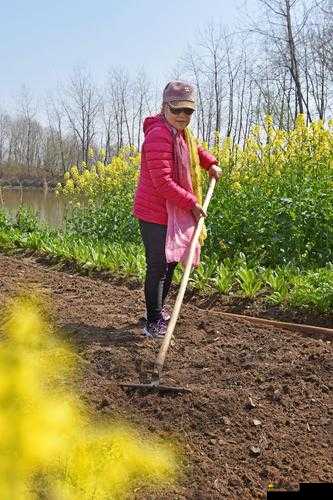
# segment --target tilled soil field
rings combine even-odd
[[[163,382],[192,388],[193,394],[165,395],[128,393],[118,386],[119,381],[143,381],[160,345],[142,337],[141,330],[144,307],[142,287],[86,277],[43,265],[32,258],[19,258],[0,255],[0,307],[24,284],[43,291],[52,298],[55,322],[83,360],[84,372],[79,390],[97,418],[120,415],[144,430],[161,437],[178,441],[183,450],[184,474],[177,486],[167,492],[150,493],[140,488],[134,495],[139,499],[236,499],[265,498],[269,482],[282,489],[296,488],[299,482],[331,482],[333,477],[331,442],[332,429],[331,425],[332,347],[329,340],[319,340],[270,327],[257,328],[243,320],[225,320],[217,306],[207,310],[197,307],[190,301],[184,304],[175,334],[176,339],[167,356]]]

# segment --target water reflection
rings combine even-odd
[[[7,209],[10,215],[14,218],[21,203],[38,211],[41,221],[45,222],[53,226],[61,226],[64,218],[65,206],[65,201],[57,197],[54,191],[48,191],[47,189],[39,188],[11,188],[1,187],[2,199],[0,195],[0,207]]]

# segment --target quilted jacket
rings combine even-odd
[[[185,210],[191,210],[197,201],[195,195],[187,191],[175,182],[172,175],[174,167],[173,139],[172,133],[163,120],[160,115],[151,117],[145,119],[143,126],[145,137],[141,152],[141,165],[139,178],[137,188],[135,194],[133,213],[136,218],[149,222],[161,224],[167,224],[168,219],[166,205],[167,199],[181,208]],[[218,164],[216,158],[201,147],[197,147],[201,167],[207,170],[214,164]]]

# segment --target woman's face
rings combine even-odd
[[[186,114],[183,112],[179,114],[174,114],[170,111],[170,107],[166,103],[164,106],[164,114],[167,121],[174,127],[178,130],[181,131],[185,129],[189,124],[191,120],[191,116]]]

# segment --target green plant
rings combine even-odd
[[[309,270],[303,275],[299,275],[294,278],[293,287],[290,292],[289,301],[290,305],[312,310],[318,310],[324,312],[333,312],[333,271],[328,265],[326,268],[315,270]]]
[[[244,297],[253,298],[256,294],[262,287],[263,282],[260,276],[256,273],[254,269],[243,267],[236,271],[236,280],[239,284],[241,290]]]
[[[216,276],[214,279],[214,284],[217,289],[220,293],[227,294],[232,288],[234,280],[234,276],[233,272],[231,268],[223,264],[219,264],[217,267],[216,272]]]
[[[264,273],[263,276],[264,281],[271,287],[272,291],[267,300],[273,304],[280,304],[286,302],[289,292],[288,284],[288,280],[285,275],[285,273],[279,268],[276,270],[269,270]]]
[[[11,226],[7,213],[3,210],[0,209],[0,230],[8,230]]]
[[[15,227],[16,227],[23,232],[29,233],[34,231],[38,229],[40,225],[38,214],[38,212],[34,210],[30,207],[28,207],[21,205],[18,210],[16,216],[16,222]]]
[[[206,259],[202,261],[200,265],[194,270],[191,277],[190,276],[190,281],[197,290],[202,291],[209,289],[212,285],[214,277],[216,273],[216,260],[212,257],[210,260]]]

